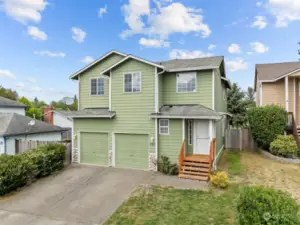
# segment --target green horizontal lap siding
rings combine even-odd
[[[177,93],[176,90],[177,89],[176,84],[176,73],[169,73],[163,74],[164,79],[163,80],[164,87],[163,88],[163,100],[164,104],[201,104],[207,107],[212,108],[212,71],[210,70],[208,71],[198,71],[197,74],[197,88],[196,92],[182,93]]]
[[[169,158],[172,163],[177,163],[178,165],[178,159],[181,147],[182,141],[182,120],[169,120],[169,135],[165,135],[159,134],[159,145],[158,143],[159,150],[158,152],[159,158],[163,155],[169,157]]]
[[[80,136],[81,142],[80,140],[81,146],[81,151],[80,153],[81,163],[95,164],[100,165],[107,166],[108,164],[108,134],[102,133],[81,133]]]
[[[79,91],[80,95],[80,109],[89,108],[94,108],[109,107],[109,77],[107,76],[100,75],[103,70],[114,64],[123,58],[124,57],[116,54],[113,54],[103,60],[80,75],[80,85]],[[105,87],[104,95],[102,96],[91,96],[90,93],[91,92],[90,87],[90,79],[96,77],[104,77],[105,79]]]
[[[159,109],[164,103],[163,95],[164,96],[163,94],[164,86],[163,80],[164,82],[164,75],[162,74],[160,74],[158,78],[159,86]]]
[[[116,140],[115,153],[116,157],[115,160],[116,167],[124,168],[147,169],[148,169],[148,135],[123,134],[116,134],[115,139]]]

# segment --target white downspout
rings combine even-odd
[[[285,108],[288,113],[289,111],[289,89],[288,91],[289,87],[289,83],[288,76],[286,76],[285,79]]]

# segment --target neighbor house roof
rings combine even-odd
[[[266,81],[273,82],[286,76],[296,72],[300,70],[300,62],[286,62],[282,63],[278,63],[262,64],[257,64],[256,67],[255,82],[255,86],[256,88],[257,79],[260,81]]]
[[[115,50],[112,50],[110,51],[104,55],[100,57],[100,58],[89,64],[87,66],[80,70],[70,76],[70,79],[76,79],[78,75],[87,70],[91,67],[98,63],[99,62],[113,54],[117,54],[125,57],[126,56],[128,55]]]
[[[56,126],[51,125],[45,122],[37,120],[24,116],[14,113],[0,113],[0,136],[6,136],[21,135],[36,134],[43,133],[58,132],[65,131],[66,129]],[[34,124],[30,125],[31,121],[34,121]]]
[[[69,112],[67,116],[71,118],[109,118],[109,119],[113,118],[116,114],[115,112],[111,111],[110,112],[108,108],[90,108],[92,109],[87,109],[76,111]]]
[[[28,106],[19,102],[8,99],[0,96],[0,107],[9,108],[27,108]]]
[[[187,71],[196,70],[215,69],[219,68],[225,58],[222,56],[215,56],[213,57],[208,57],[189,59],[177,59],[166,61],[158,62],[157,64],[164,66],[164,69],[169,72]]]
[[[160,118],[185,119],[213,119],[218,120],[222,118],[221,114],[217,113],[217,112],[206,107],[202,105],[165,105],[160,108],[160,112],[158,113],[153,113],[151,114],[151,118]]]

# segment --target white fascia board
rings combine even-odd
[[[70,76],[69,78],[72,79],[79,75],[81,73],[85,71],[102,60],[114,53],[126,57],[127,55],[118,51],[113,50],[109,52],[104,55],[97,60],[91,63],[82,69]]]
[[[158,118],[156,119],[206,119],[219,120],[223,117],[219,116],[175,116],[159,115],[151,115],[150,118],[154,119]]]

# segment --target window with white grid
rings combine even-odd
[[[140,92],[141,90],[141,72],[135,72],[133,73],[125,73],[124,76],[124,92]]]
[[[104,95],[104,78],[92,78],[91,81],[91,95],[93,96],[97,96],[97,95],[99,96]]]
[[[196,73],[194,72],[192,73],[183,73],[177,74],[177,92],[181,93],[192,92],[196,92]]]
[[[159,133],[161,134],[168,135],[169,133],[169,120],[167,119],[160,119],[159,122]]]

